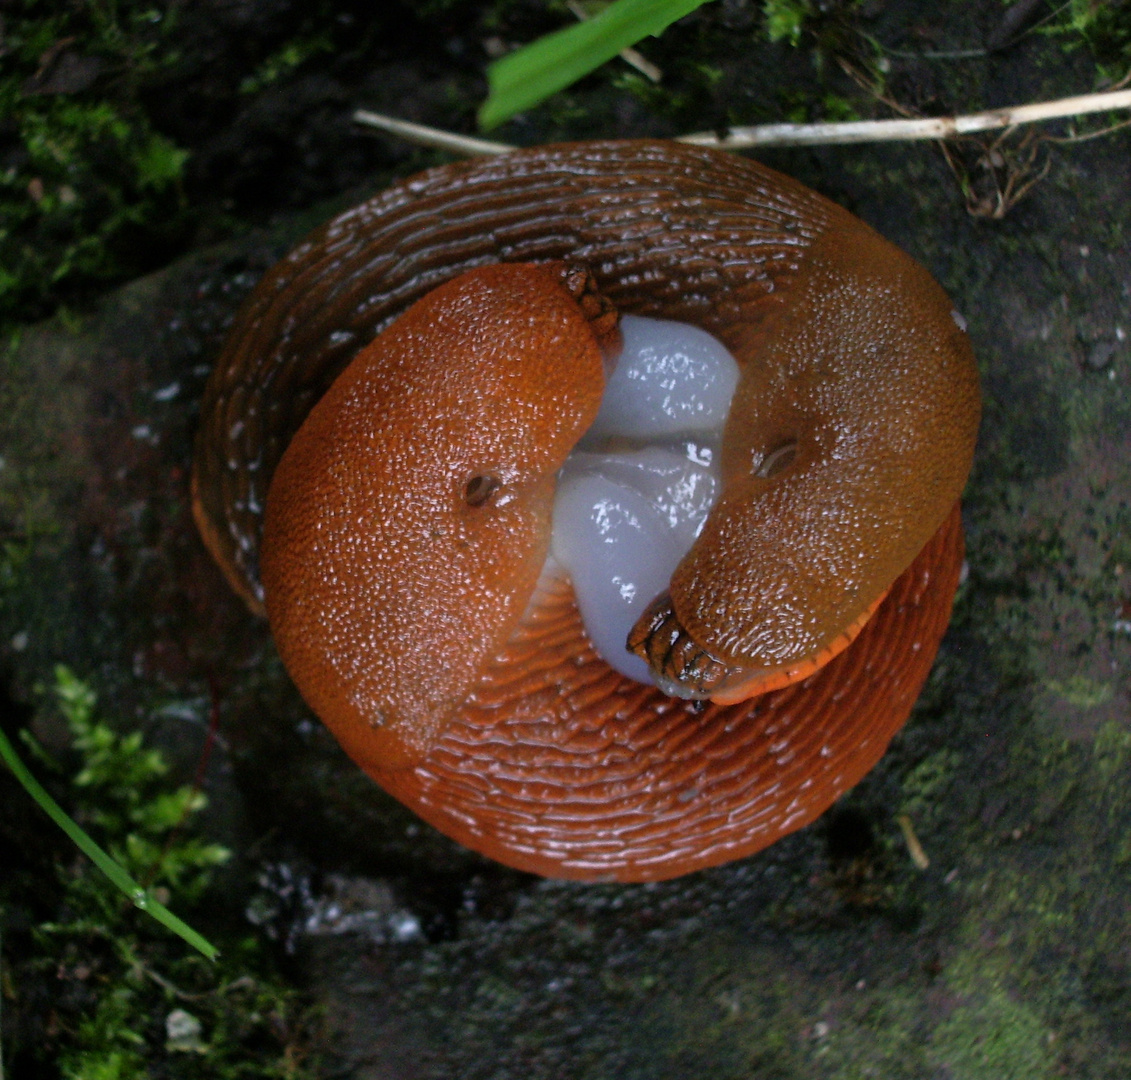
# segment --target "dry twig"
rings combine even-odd
[[[762,146],[836,145],[867,142],[939,139],[1106,111],[1131,109],[1131,90],[1121,90],[1008,107],[959,116],[804,124],[776,124],[734,128],[721,138],[713,132],[702,132],[678,137],[678,141],[730,149],[740,149]]]
[[[357,110],[353,115],[354,122],[396,135],[416,144],[442,149],[466,156],[490,155],[509,152],[514,149],[513,145],[480,139],[399,119],[365,110]]]
[[[1030,129],[1015,145],[1010,139],[1017,129],[1009,128],[992,140],[974,137],[940,142],[940,148],[964,196],[967,210],[972,216],[1001,219],[1038,183],[1046,177],[1051,166],[1051,157],[1040,152],[1051,139]]]
[[[978,132],[1011,128],[1026,124],[1131,108],[1131,90],[1124,89],[1009,107],[960,116],[802,124],[773,124],[733,128],[721,138],[716,132],[700,132],[676,137],[676,141],[733,150],[769,146],[835,145],[868,142],[947,139]],[[356,122],[396,134],[419,144],[437,147],[470,156],[508,152],[515,148],[508,144],[483,140],[401,120],[365,110],[353,113]]]

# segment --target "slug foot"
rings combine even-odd
[[[899,580],[850,647],[802,682],[732,705],[677,699],[619,674],[602,662],[588,641],[566,575],[544,577],[513,638],[486,671],[480,685],[423,761],[407,771],[369,770],[379,784],[444,833],[500,863],[545,876],[595,881],[662,880],[750,855],[815,819],[874,766],[911,711],[945,631],[963,558],[961,522],[958,506]]]

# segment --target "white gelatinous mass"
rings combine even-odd
[[[598,416],[560,473],[554,510],[552,557],[569,571],[586,631],[599,655],[616,670],[641,682],[652,682],[646,663],[626,650],[626,636],[649,603],[668,586],[673,571],[696,538],[719,492],[718,449],[738,376],[736,363],[722,344],[699,328],[670,321],[627,316],[620,321],[625,346],[607,385]]]

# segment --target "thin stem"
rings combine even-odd
[[[48,815],[119,889],[139,908],[146,912],[199,951],[211,961],[219,955],[218,949],[152,897],[149,891],[143,888],[75,822],[70,818],[25,767],[4,732],[0,730],[0,757],[8,766],[18,781]]]
[[[662,70],[649,61],[637,50],[631,46],[620,50],[619,57],[654,83],[660,82],[663,76]],[[566,5],[572,14],[580,21],[587,21],[590,17],[585,10],[577,0],[566,0]]]
[[[946,138],[1056,119],[1131,108],[1131,90],[1077,96],[1053,101],[1013,106],[958,116],[804,124],[775,124],[733,128],[722,138],[713,132],[702,132],[677,137],[677,141],[699,145],[735,149],[764,146],[834,145],[882,141],[902,141]]]
[[[409,142],[446,150],[467,156],[491,155],[509,152],[516,148],[508,144],[490,141],[462,135],[364,110],[357,110],[353,115],[354,122],[401,136]]]
[[[1101,112],[1131,109],[1131,90],[1117,90],[1002,108],[958,116],[803,124],[772,124],[733,128],[721,139],[715,132],[699,132],[675,137],[675,141],[734,150],[763,146],[834,145],[873,142],[945,139],[967,134]],[[516,148],[512,145],[473,138],[359,109],[353,114],[355,122],[396,134],[419,144],[436,147],[469,156],[505,153]]]

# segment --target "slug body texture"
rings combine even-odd
[[[979,414],[978,380],[968,342],[945,295],[921,267],[844,210],[775,172],[728,154],[656,142],[556,145],[432,170],[403,182],[320,228],[264,277],[234,327],[207,392],[193,478],[194,510],[206,544],[250,607],[267,608],[282,655],[304,695],[350,753],[380,784],[450,836],[505,863],[539,873],[590,880],[666,878],[748,854],[814,819],[873,766],[910,712],[948,622],[963,553],[958,501],[971,461]],[[714,334],[733,353],[740,373],[721,447],[721,494],[691,549],[628,639],[670,693],[625,678],[597,657],[584,633],[567,575],[544,569],[556,472],[596,414],[615,335],[601,300],[568,268],[582,263],[618,311],[686,322]]]
[[[479,672],[507,643],[534,590],[548,550],[556,472],[598,412],[604,384],[602,344],[577,303],[551,268],[521,264],[499,264],[467,273],[424,296],[356,358],[317,404],[281,458],[268,499],[260,557],[267,611],[283,661],[310,705],[363,768],[396,767],[423,758],[444,723],[476,687]]]

